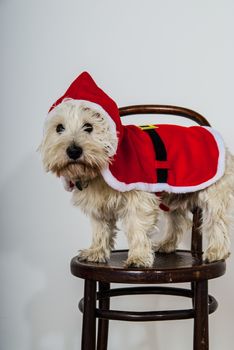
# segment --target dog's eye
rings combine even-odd
[[[91,133],[93,130],[93,126],[89,123],[85,123],[83,126],[84,131],[89,132],[87,133]]]
[[[58,124],[56,128],[56,132],[60,134],[65,130],[65,128],[62,124]]]

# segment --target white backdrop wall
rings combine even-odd
[[[83,291],[82,281],[71,276],[69,269],[70,258],[82,247],[87,247],[91,237],[88,219],[70,204],[70,194],[64,192],[60,182],[51,175],[44,174],[37,149],[42,136],[43,123],[48,109],[81,71],[88,70],[96,80],[120,105],[147,103],[174,104],[192,108],[205,115],[224,137],[229,148],[234,151],[233,125],[234,65],[234,3],[230,0],[162,1],[156,0],[100,1],[58,0],[0,0],[1,66],[1,135],[0,142],[1,159],[0,188],[1,212],[1,234],[0,257],[1,274],[0,303],[0,350],[74,350],[80,347],[81,315],[77,310],[77,301]],[[192,321],[176,321],[178,322],[138,324],[111,323],[109,348],[113,350],[122,349],[135,350],[164,349],[187,350],[192,349]],[[233,318],[234,270],[232,257],[228,260],[226,276],[210,282],[210,292],[216,296],[220,303],[219,309],[210,319],[210,341],[212,350],[233,349]],[[143,309],[188,306],[187,302],[151,297],[141,299],[133,297],[130,301],[119,299],[120,307]],[[127,246],[124,236],[121,232],[118,243],[119,248]]]

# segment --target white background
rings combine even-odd
[[[80,248],[87,247],[91,238],[89,220],[78,210],[70,205],[70,194],[65,193],[59,180],[43,172],[39,155],[36,150],[41,140],[44,120],[48,109],[81,71],[88,70],[100,86],[115,99],[119,106],[143,103],[176,104],[194,109],[206,116],[215,128],[221,132],[230,150],[234,151],[233,125],[234,69],[234,3],[230,0],[163,1],[155,0],[84,1],[34,0],[0,0],[1,67],[1,128],[0,134],[1,170],[0,177],[1,223],[0,264],[1,269],[0,308],[0,326],[1,350],[74,350],[80,348],[81,315],[77,310],[77,302],[83,292],[82,280],[75,279],[70,273],[69,266],[70,260]],[[111,322],[109,349],[147,350],[160,349],[192,350],[192,321],[139,324]],[[234,284],[233,257],[227,261],[227,272],[225,276],[210,283],[210,291],[219,301],[219,309],[210,319],[210,346],[212,350],[233,350]],[[190,307],[189,301],[158,297],[119,299],[119,308],[155,309],[163,307]],[[127,246],[121,232],[118,246]],[[112,304],[117,307],[116,299]],[[137,121],[131,116],[131,122]]]

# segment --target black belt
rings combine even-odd
[[[155,159],[160,162],[161,161],[167,161],[167,152],[164,144],[161,138],[157,132],[156,129],[149,126],[141,126],[141,129],[146,132],[150,137],[154,147],[155,155]],[[157,182],[160,183],[167,183],[168,175],[168,170],[167,168],[163,168],[157,167],[156,170],[157,178]]]

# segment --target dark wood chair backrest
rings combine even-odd
[[[200,114],[192,110],[183,107],[166,105],[135,105],[129,106],[119,108],[119,112],[121,117],[128,116],[126,115],[149,114],[172,115],[183,117],[191,120],[202,126],[210,126],[210,123]],[[202,222],[202,210],[197,207],[193,209],[193,226],[192,231],[191,250],[194,256],[198,257],[202,257],[202,238],[201,231],[200,227]]]
[[[132,106],[128,106],[119,108],[120,115],[121,117],[129,115],[146,114],[151,114],[172,115],[179,116],[187,118],[192,120],[198,124],[202,126],[210,126],[209,122],[200,114],[190,109],[189,109],[182,107],[166,105],[134,105]]]

